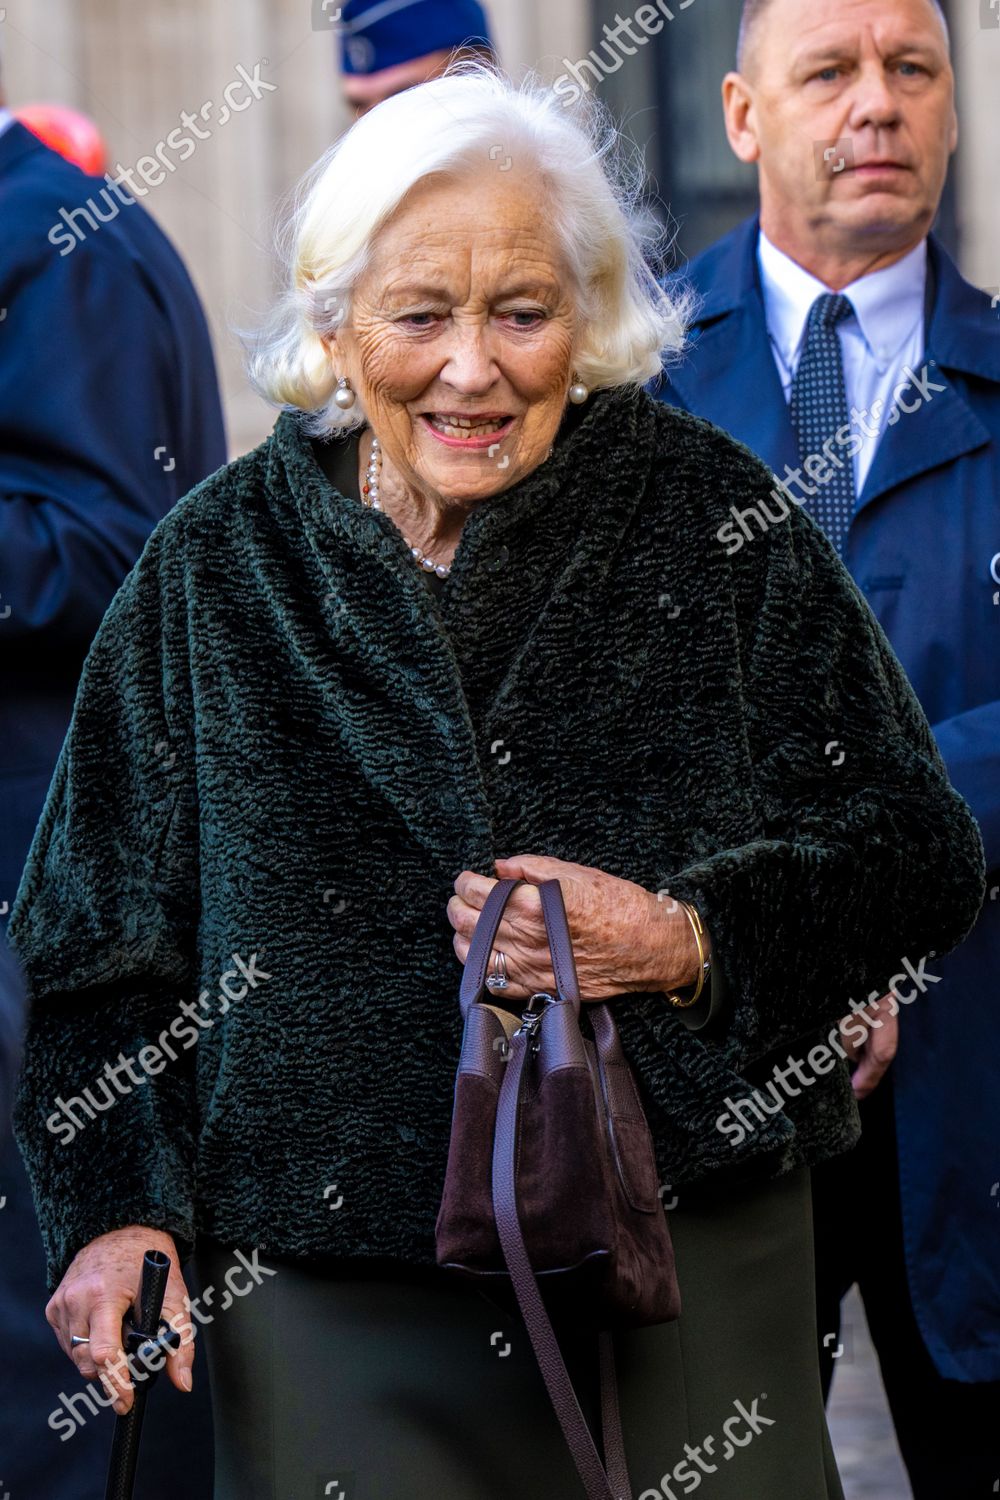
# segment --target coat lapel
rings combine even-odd
[[[559,433],[555,454],[522,484],[488,502],[466,523],[443,610],[467,693],[484,739],[491,724],[503,724],[506,704],[517,699],[522,717],[527,703],[548,715],[558,700],[560,659],[567,645],[599,607],[603,577],[626,536],[630,518],[647,485],[655,408],[640,390],[597,391],[582,412],[571,413],[567,431]]]
[[[855,516],[888,491],[991,441],[991,434],[950,380],[947,372],[929,350],[922,369],[916,373],[919,386],[928,393],[917,410],[902,414],[896,423],[885,428],[879,440],[874,459],[855,509]],[[912,406],[917,400],[918,392],[911,383],[900,399]]]
[[[884,429],[855,514],[893,488],[990,442],[992,436],[955,385],[954,374],[970,374],[994,381],[1000,380],[1000,322],[990,322],[987,296],[966,283],[939,243],[931,235],[928,246],[928,309],[925,357],[920,371],[915,372],[920,389],[911,384],[900,400],[916,410],[902,413],[898,421]]]
[[[683,406],[726,430],[757,454],[780,476],[786,464],[794,468],[800,461],[767,331],[756,254],[758,222],[755,218],[744,223],[721,243],[714,254],[705,257],[704,274],[699,276],[698,288],[701,298],[691,345],[683,362],[668,368],[668,379]]]
[[[294,503],[292,522],[304,527],[312,565],[304,570],[302,598],[282,603],[283,628],[296,635],[299,654],[328,699],[344,751],[360,765],[368,782],[395,807],[411,833],[447,871],[456,873],[465,866],[489,869],[493,858],[491,820],[471,723],[455,657],[426,585],[389,518],[339,494],[326,480],[294,416],[285,412],[276,423],[269,460],[271,489],[289,493]]]
[[[655,408],[641,389],[596,392],[585,408],[569,410],[551,457],[519,483],[485,502],[465,522],[446,593],[435,602],[389,518],[339,494],[327,481],[297,420],[287,412],[276,423],[269,456],[271,490],[289,494],[292,525],[305,530],[310,561],[302,580],[303,598],[284,602],[283,624],[328,700],[345,752],[360,764],[368,781],[395,807],[413,834],[451,874],[467,866],[490,872],[494,855],[493,814],[488,784],[497,764],[491,749],[494,733],[505,734],[504,703],[516,697],[521,732],[536,715],[550,714],[557,695],[560,654],[578,626],[600,606],[602,576],[627,533],[629,519],[647,484]]]
[[[686,360],[667,373],[681,405],[724,428],[759,455],[778,474],[801,463],[769,341],[756,253],[759,219],[748,220],[699,261],[696,281],[702,298]],[[891,489],[991,441],[989,432],[963,397],[953,377],[957,371],[1000,381],[1000,320],[989,318],[987,298],[965,282],[934,236],[930,236],[926,370],[915,372],[926,395],[911,386],[901,399],[912,406],[920,394],[920,407],[885,427],[854,515]]]

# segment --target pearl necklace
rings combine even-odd
[[[371,453],[367,469],[366,483],[362,486],[362,498],[366,507],[383,510],[379,495],[379,483],[382,465],[381,449],[378,438],[373,435]],[[408,538],[403,537],[405,542],[415,560],[424,571],[434,573],[442,579],[450,576],[451,564],[436,563],[417,546],[411,544]]]

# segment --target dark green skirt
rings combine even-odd
[[[238,1264],[233,1251],[203,1238],[195,1251],[199,1283],[215,1288],[214,1321],[205,1327],[216,1434],[216,1500],[578,1500],[582,1492],[522,1327],[477,1290],[432,1271],[325,1275],[300,1263],[259,1257],[275,1275],[225,1274]],[[678,1323],[616,1335],[623,1424],[635,1500],[673,1500],[697,1490],[708,1500],[843,1500],[822,1405],[817,1354],[809,1175],[801,1170],[771,1184],[680,1204],[670,1214],[684,1312]],[[586,1416],[597,1423],[597,1358],[593,1337],[564,1329],[561,1340]],[[204,1361],[198,1360],[194,1378],[205,1379]],[[240,1293],[225,1299],[227,1284]]]

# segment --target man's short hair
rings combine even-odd
[[[751,33],[759,20],[770,4],[772,0],[743,0],[737,44],[736,66],[738,71],[742,72],[747,58]],[[941,20],[949,47],[950,37],[946,18],[940,0],[930,0]]]

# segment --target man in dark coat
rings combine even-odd
[[[177,253],[142,207],[63,160],[12,118],[0,103],[0,222],[3,226],[0,295],[0,625],[5,646],[0,673],[4,729],[0,754],[0,909],[4,925],[71,713],[80,667],[104,611],[155,524],[182,494],[227,459],[211,341],[196,293]],[[98,1500],[103,1494],[112,1419],[102,1411],[83,1423],[69,1446],[49,1421],[62,1395],[81,1401],[84,1384],[68,1378],[64,1358],[45,1320],[44,1258],[27,1182],[9,1129],[9,1090],[20,1040],[22,989],[14,959],[0,935],[0,1186],[4,1272],[0,1294],[0,1334],[9,1351],[8,1390],[0,1398],[1,1490],[53,1500]],[[185,1448],[197,1495],[210,1495],[210,1425],[206,1390],[186,1400],[164,1390],[151,1401],[143,1495],[176,1495],[168,1463],[178,1432],[166,1433],[168,1408],[185,1422]]]
[[[662,381],[661,398],[721,425],[764,458],[776,476],[767,510],[733,505],[719,538],[733,554],[803,505],[834,540],[912,680],[954,784],[968,801],[984,833],[991,895],[967,943],[902,992],[898,1055],[878,1088],[870,1088],[893,1051],[894,1005],[884,1006],[880,1030],[871,1029],[855,1081],[865,1128],[859,1148],[814,1173],[819,1269],[820,1334],[828,1382],[834,1357],[849,1358],[849,1340],[839,1338],[839,1300],[858,1282],[916,1500],[990,1494],[1000,1473],[1000,1257],[997,1252],[1000,1098],[994,1071],[1000,1040],[997,975],[1000,970],[1000,533],[1000,320],[988,297],[965,282],[931,230],[957,131],[946,27],[934,0],[827,0],[803,10],[795,0],[745,4],[738,67],[724,82],[727,128],[736,155],[759,164],[761,212],[687,265],[682,274],[700,296],[689,357]]]

